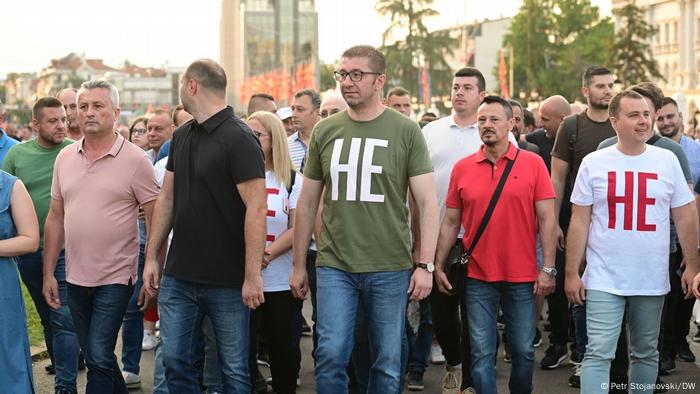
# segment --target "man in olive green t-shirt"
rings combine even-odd
[[[43,280],[43,250],[44,226],[50,203],[50,194],[54,163],[60,150],[74,142],[66,137],[66,113],[62,103],[54,97],[46,97],[38,100],[34,105],[32,124],[37,133],[37,137],[28,141],[13,146],[5,156],[2,169],[22,180],[31,196],[38,217],[40,233],[40,246],[37,252],[21,256],[18,260],[18,266],[22,279],[30,294],[40,317],[44,332],[44,339],[56,373],[55,386],[57,392],[63,389],[69,392],[75,391],[78,367],[79,347],[69,308],[65,302],[56,310],[49,308],[42,294]],[[54,274],[59,284],[61,299],[67,299],[66,290],[64,253],[60,253]]]
[[[352,349],[352,337],[360,302],[369,329],[372,359],[368,388],[369,392],[399,393],[401,377],[401,340],[404,327],[407,295],[417,301],[430,294],[438,223],[438,210],[432,167],[425,142],[418,124],[381,104],[381,94],[386,79],[384,55],[370,46],[356,46],[345,51],[335,75],[349,108],[319,122],[313,131],[304,173],[304,187],[296,209],[293,268],[290,284],[296,297],[305,298],[308,289],[305,264],[307,251],[319,202],[323,193],[323,212],[317,259],[317,319],[318,345],[316,352],[316,388],[318,393],[347,393],[345,369]],[[420,258],[413,273],[406,202],[409,185],[420,215]]]

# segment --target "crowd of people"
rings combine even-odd
[[[496,362],[502,342],[504,361],[511,364],[508,388],[513,393],[532,393],[535,349],[543,343],[543,305],[547,302],[548,347],[538,364],[547,371],[571,362],[574,368],[567,384],[586,393],[663,391],[658,377],[674,372],[676,360],[695,361],[688,344],[694,298],[700,298],[696,193],[700,193],[700,143],[687,136],[678,104],[649,81],[615,93],[613,72],[602,66],[590,66],[581,76],[586,105],[571,104],[562,96],[547,97],[537,109],[488,93],[482,72],[469,66],[455,71],[450,96],[451,114],[441,118],[428,111],[413,121],[411,92],[398,86],[383,94],[388,75],[384,55],[371,46],[353,46],[344,52],[334,73],[341,95],[322,96],[311,88],[297,91],[288,107],[278,108],[275,98],[264,92],[251,96],[245,116],[238,117],[225,101],[227,78],[220,64],[203,58],[190,64],[180,78],[180,105],[172,113],[159,109],[132,120],[129,129],[118,130],[119,91],[107,81],[97,79],[37,100],[32,111],[33,138],[18,144],[3,131],[0,143],[0,299],[0,385],[11,393],[35,392],[20,277],[40,316],[57,393],[76,393],[78,370],[87,368],[87,393],[125,393],[131,388],[152,387],[154,393],[262,393],[295,393],[300,384],[302,333],[312,334],[315,388],[318,393],[394,393],[425,390],[423,377],[430,359],[445,363],[441,386],[429,389],[446,393],[496,393]],[[155,349],[153,382],[140,381],[141,351]],[[311,325],[302,316],[303,299],[311,300]],[[272,374],[266,380],[257,366],[263,360]],[[122,349],[120,360],[114,353],[120,329]]]

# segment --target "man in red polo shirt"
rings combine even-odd
[[[512,370],[509,386],[510,392],[527,393],[532,392],[532,378],[534,363],[534,349],[535,323],[532,318],[535,310],[535,294],[546,295],[554,291],[556,271],[554,267],[555,239],[554,193],[544,161],[536,154],[521,150],[509,142],[508,135],[514,124],[511,104],[498,96],[486,96],[478,111],[479,134],[484,145],[475,153],[457,162],[452,171],[446,202],[446,213],[440,230],[436,261],[444,262],[462,224],[465,230],[463,241],[465,249],[469,248],[501,177],[509,162],[515,162],[491,217],[469,260],[465,291],[472,360],[471,371],[474,387],[479,394],[496,393],[496,375],[493,361],[496,354],[496,322],[499,306],[503,307],[506,323],[506,336],[512,352]],[[535,247],[535,241],[538,228],[542,242],[544,261],[543,269],[538,274]],[[444,271],[436,270],[436,285],[443,290],[450,287]]]

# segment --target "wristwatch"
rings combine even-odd
[[[556,277],[557,273],[557,269],[553,267],[543,267],[541,271],[552,277]]]
[[[430,273],[433,273],[435,269],[435,267],[434,263],[430,262],[428,263],[416,263],[416,265],[419,269],[420,268],[424,269]]]

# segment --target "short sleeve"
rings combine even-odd
[[[295,209],[303,186],[303,176],[295,171],[295,179],[294,184],[292,188],[291,193],[289,196],[289,209]]]
[[[60,174],[61,163],[63,162],[61,153],[59,153],[54,164],[54,168],[53,172],[51,188],[51,198],[58,201],[63,201],[62,197],[60,179],[59,172]]]
[[[537,156],[533,162],[535,163],[535,169],[536,180],[534,196],[534,201],[537,201],[556,198],[556,195],[550,177],[544,162],[541,157]]]
[[[591,156],[587,156],[583,160],[578,172],[570,199],[571,203],[581,206],[592,206],[594,201],[593,196],[593,190],[590,178],[589,160],[587,159]]]
[[[461,162],[456,163],[451,172],[447,195],[446,200],[446,207],[454,209],[462,209],[463,207],[462,201],[460,193],[459,180],[459,174],[462,173],[461,168],[462,167]]]
[[[2,166],[2,170],[12,175],[15,175],[16,166],[15,165],[15,154],[17,149],[14,148],[18,145],[14,145],[16,146],[11,147],[7,153],[3,161]]]
[[[173,154],[175,150],[178,134],[179,133],[174,133],[172,139],[169,141],[171,142],[169,150],[168,155],[165,159],[166,159],[166,165],[165,167],[167,171],[174,172],[174,154]]]
[[[571,165],[573,162],[573,152],[569,148],[569,139],[566,130],[565,126],[566,122],[562,121],[557,131],[553,148],[551,156],[555,157],[564,161]]]
[[[321,160],[319,146],[319,139],[322,134],[322,129],[320,130],[316,127],[310,138],[303,175],[306,177],[313,180],[319,181],[323,179],[323,174],[321,164]]]
[[[413,123],[410,127],[410,134],[411,142],[409,146],[408,159],[408,169],[407,173],[409,177],[412,177],[428,173],[433,172],[432,162],[431,162],[426,142],[420,128],[417,124]]]
[[[235,184],[239,184],[255,178],[265,178],[264,160],[262,150],[258,141],[252,133],[243,131],[239,131],[241,134],[237,141],[231,145],[228,160],[229,170],[232,175],[233,180]]]
[[[671,199],[671,208],[674,208],[682,206],[694,201],[694,197],[688,186],[688,182],[678,162],[679,161],[674,161],[671,166],[673,170],[673,176],[674,182],[673,193]]]
[[[135,197],[139,204],[142,205],[152,201],[156,199],[158,195],[158,184],[155,177],[155,172],[153,166],[150,161],[146,156],[143,156],[132,178],[132,184],[131,186]]]

